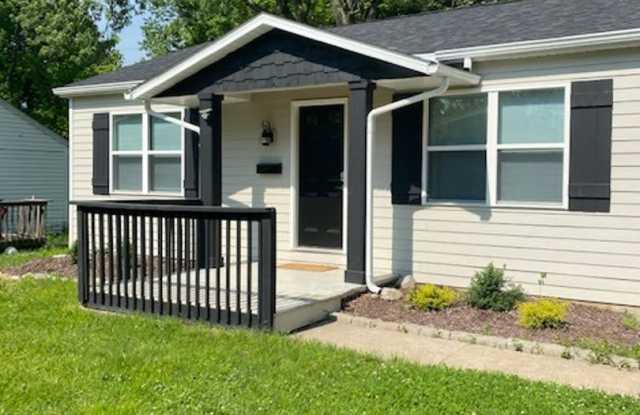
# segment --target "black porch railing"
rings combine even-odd
[[[77,202],[78,239],[79,299],[84,306],[101,309],[138,311],[205,321],[219,324],[266,328],[272,328],[275,314],[276,275],[275,210],[270,208],[237,209],[233,208],[209,207],[174,201],[128,202]]]
[[[18,248],[25,247],[33,247],[41,245],[46,242],[46,216],[47,200],[28,199],[26,200],[0,200],[0,249],[4,249],[7,246],[14,246]]]

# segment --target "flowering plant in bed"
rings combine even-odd
[[[451,288],[438,286],[431,284],[427,284],[418,287],[410,294],[409,299],[410,303],[417,309],[425,311],[438,311],[450,307],[457,302],[459,297],[457,292]]]

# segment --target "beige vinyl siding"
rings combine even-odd
[[[345,257],[343,253],[300,249],[292,249],[290,241],[291,228],[290,137],[291,101],[297,99],[322,98],[340,96],[346,96],[346,88],[324,88],[295,92],[255,94],[250,102],[223,104],[223,205],[237,207],[275,207],[277,214],[277,257],[279,262],[295,261],[333,264],[344,267]],[[74,99],[74,109],[72,117],[73,153],[72,170],[73,200],[140,198],[140,195],[125,195],[93,196],[91,187],[92,167],[92,119],[94,113],[123,111],[134,108],[142,111],[143,107],[140,103],[130,103],[117,96]],[[260,145],[261,125],[263,120],[268,120],[275,126],[276,142],[268,147]],[[256,165],[261,162],[282,162],[284,172],[280,175],[256,175]],[[72,206],[71,211],[73,237],[75,238],[75,210]],[[232,251],[235,252],[235,227],[232,227]],[[173,107],[154,105],[154,110],[169,109]]]
[[[54,231],[64,230],[67,226],[68,189],[67,184],[67,144],[65,140],[0,99],[0,199],[25,199],[33,197],[49,201],[46,217],[48,229]]]
[[[610,213],[569,212],[562,210],[499,208],[454,205],[394,206],[390,203],[391,157],[390,116],[383,116],[379,121],[375,147],[374,182],[374,262],[376,274],[413,274],[420,282],[431,282],[466,287],[474,273],[490,262],[500,266],[506,265],[510,276],[530,293],[601,302],[640,305],[640,48],[617,51],[489,63],[475,63],[474,71],[482,74],[488,87],[513,87],[580,80],[614,78],[614,109],[612,155],[612,207]],[[278,262],[295,261],[328,263],[345,266],[345,254],[291,248],[291,233],[295,227],[291,224],[291,102],[295,100],[346,97],[347,88],[312,88],[301,91],[287,91],[251,94],[249,102],[223,105],[223,201],[226,206],[271,206],[277,209]],[[129,103],[116,96],[76,99],[72,118],[73,148],[73,199],[91,199],[91,121],[93,113],[118,111],[133,106],[142,109],[140,103]],[[269,120],[275,128],[276,142],[267,148],[258,144],[262,120]],[[257,175],[255,169],[258,162],[283,162],[283,175]],[[391,101],[391,91],[380,88],[375,95],[376,107]],[[548,273],[544,284],[540,287],[538,280],[542,272]]]
[[[500,267],[506,266],[508,275],[530,293],[592,301],[636,305],[640,305],[640,50],[621,51],[475,64],[474,71],[483,75],[485,88],[513,87],[591,79],[614,78],[611,213],[590,213],[555,210],[453,205],[393,206],[390,201],[390,117],[381,120],[379,126],[384,131],[377,141],[375,161],[374,258],[376,273],[413,274],[419,281],[466,287],[475,272],[491,262]],[[543,285],[539,285],[540,273],[547,273]]]

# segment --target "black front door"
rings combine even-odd
[[[299,137],[300,141],[299,170],[298,245],[303,246],[329,248],[342,248],[343,207],[343,171],[344,109],[343,105],[316,106],[301,107],[299,111]]]

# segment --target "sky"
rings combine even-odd
[[[132,20],[131,23],[120,32],[119,37],[120,41],[117,48],[123,55],[123,65],[129,65],[138,62],[143,59],[145,55],[141,48],[140,44],[143,38],[142,27],[144,16],[142,15],[135,15]]]

